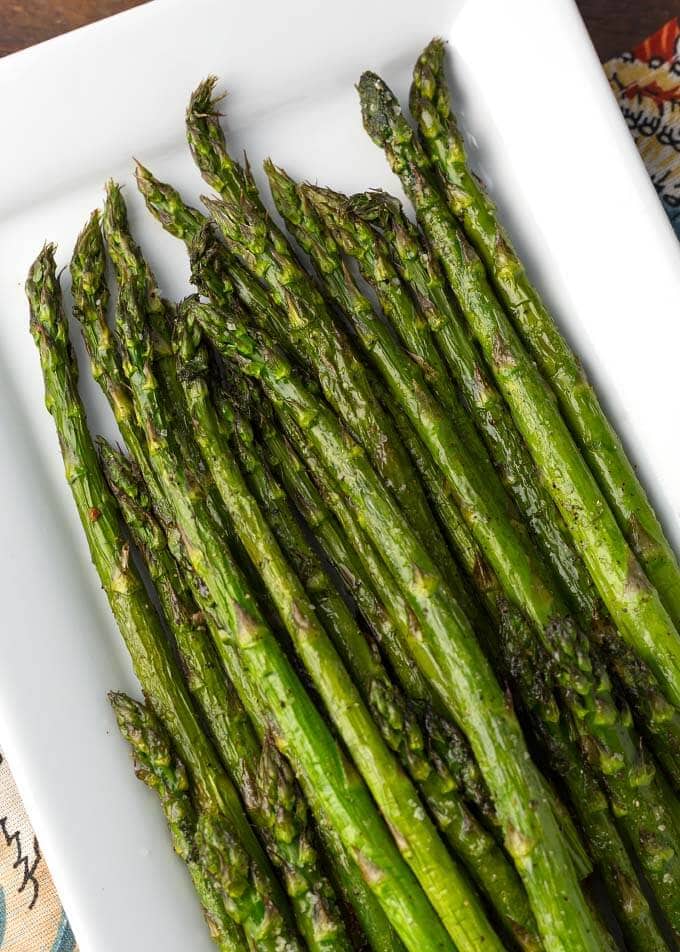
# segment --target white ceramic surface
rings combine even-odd
[[[0,497],[3,501],[0,552],[0,740],[12,766],[83,952],[174,952],[211,949],[184,871],[172,858],[157,804],[133,776],[105,699],[107,688],[135,689],[135,681],[88,557],[63,474],[53,426],[43,407],[39,363],[29,335],[22,286],[28,266],[45,238],[59,242],[59,263],[66,264],[78,230],[93,206],[101,202],[103,179],[113,174],[129,184],[132,153],[195,200],[204,188],[183,144],[182,118],[188,92],[209,72],[216,72],[232,93],[226,105],[230,141],[236,151],[246,147],[256,166],[267,153],[293,173],[346,189],[378,185],[396,188],[381,154],[363,133],[353,84],[363,68],[375,68],[404,96],[411,62],[432,34],[451,40],[455,87],[478,167],[486,177],[536,278],[596,379],[676,541],[680,538],[677,356],[680,253],[620,116],[572,0],[432,0],[428,3],[347,0],[339,7],[312,0],[227,5],[214,0],[157,0],[149,5],[0,61],[3,142],[0,151]],[[169,295],[187,290],[187,267],[181,246],[146,217],[131,185],[132,222]],[[103,400],[87,379],[82,384],[94,426],[110,436],[114,431]]]

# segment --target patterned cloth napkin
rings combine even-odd
[[[609,61],[604,68],[638,148],[676,232],[680,238],[680,21],[675,17],[631,52]]]
[[[680,22],[674,18],[632,51],[609,61],[604,68],[638,148],[676,232],[680,239]],[[62,910],[59,899],[8,767],[0,753],[0,952],[77,952],[74,936]]]
[[[73,952],[76,948],[74,937],[63,911],[57,894],[6,761],[0,753],[0,949],[4,952]]]

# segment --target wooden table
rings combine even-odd
[[[20,0],[0,0],[0,55],[4,55],[93,21],[135,6],[145,0],[34,0],[27,2]],[[630,48],[673,16],[680,15],[680,0],[577,0],[600,57],[604,60],[619,52]]]

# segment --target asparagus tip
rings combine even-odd
[[[45,334],[50,338],[55,339],[60,327],[64,326],[59,278],[57,274],[55,256],[57,247],[55,243],[46,241],[37,257],[30,266],[25,286],[25,291],[29,301],[30,315],[30,330],[35,339]]]
[[[122,193],[122,186],[111,178],[106,181],[105,188],[106,197],[105,199],[103,223],[105,228],[118,227],[125,227],[126,221],[126,212],[125,205]]]
[[[391,121],[401,115],[401,108],[397,99],[385,82],[375,73],[371,71],[366,71],[361,75],[357,88],[360,99],[363,123],[367,132],[376,144],[383,146],[391,137]]]
[[[108,301],[108,290],[105,277],[106,265],[103,237],[101,227],[101,217],[99,209],[94,209],[90,215],[87,222],[78,235],[71,258],[70,269],[74,291],[74,298],[78,301],[83,294],[90,296],[96,296],[104,309]]]
[[[398,198],[381,189],[370,189],[363,192],[353,194],[348,200],[348,205],[351,211],[359,218],[364,221],[374,223],[383,228],[394,222],[402,211],[402,205]]]
[[[303,194],[322,215],[331,215],[342,214],[347,210],[349,202],[348,197],[342,193],[329,188],[320,186],[305,182],[300,187]]]
[[[144,192],[144,186],[148,183],[155,184],[156,181],[150,169],[144,165],[141,161],[134,156],[131,157],[135,165],[135,172],[134,170],[135,179],[140,191]]]
[[[446,42],[442,37],[436,36],[431,39],[420,55],[416,63],[416,70],[421,63],[428,63],[432,69],[438,69],[442,63],[445,54]]]
[[[421,53],[413,69],[413,79],[410,91],[409,102],[412,113],[415,117],[420,113],[422,104],[430,101],[436,98],[438,92],[448,92],[443,71],[444,67],[445,43],[440,37],[434,37]]]
[[[216,108],[217,104],[225,98],[226,92],[217,97],[213,94],[218,81],[218,77],[210,73],[191,94],[186,114],[187,123],[202,118],[215,118],[221,115]]]
[[[270,157],[266,157],[263,162],[263,168],[273,191],[276,186],[281,187],[292,188],[296,187],[295,181],[287,172],[284,168],[276,165]]]

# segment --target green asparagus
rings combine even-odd
[[[326,484],[319,489],[309,478],[307,467],[314,459],[307,453],[304,465],[290,442],[269,425],[264,435],[270,458],[276,465],[289,493],[316,536],[320,539],[326,555],[334,564],[364,612],[368,624],[383,637],[380,642],[400,682],[402,689],[418,709],[426,712],[430,725],[429,736],[435,728],[446,739],[436,746],[436,754],[443,758],[469,802],[495,827],[498,821],[488,790],[464,738],[454,724],[442,714],[445,709],[413,660],[410,646],[412,638],[422,642],[423,635],[418,622],[384,563],[362,531],[340,494]],[[301,454],[307,449],[304,443],[300,448]]]
[[[364,73],[359,85],[365,127],[376,143],[382,146],[415,206],[424,231],[441,260],[462,311],[511,410],[516,423],[546,481],[592,577],[618,629],[657,675],[670,701],[680,707],[680,638],[660,599],[625,540],[594,479],[583,460],[536,367],[530,359],[487,282],[482,262],[459,228],[433,183],[433,171],[390,90],[376,74]]]
[[[279,411],[292,413],[320,453],[332,457],[335,474],[363,519],[373,541],[385,555],[423,629],[424,640],[414,645],[416,660],[467,735],[489,787],[505,829],[507,847],[525,883],[542,940],[547,949],[595,949],[600,947],[595,925],[582,893],[516,720],[499,687],[467,621],[430,558],[361,451],[330,410],[299,382],[286,358],[267,341],[228,320],[207,305],[197,309],[208,336],[228,357],[238,359],[245,373],[258,378]],[[556,907],[555,896],[559,894],[564,901]]]
[[[178,450],[159,397],[153,366],[153,346],[142,308],[125,284],[120,287],[117,320],[119,343],[124,353],[124,364],[139,419],[147,435],[147,454],[170,503],[192,567],[218,607],[220,623],[248,664],[249,675],[264,688],[268,713],[280,734],[278,741],[291,761],[312,806],[322,811],[340,832],[407,947],[437,949],[452,947],[449,938],[376,810],[359,775],[350,767],[264,618],[244,578],[215,523],[198,485],[192,478],[190,460]],[[222,640],[216,646],[223,652]]]
[[[666,948],[609,811],[609,806],[596,781],[583,766],[580,753],[558,717],[558,706],[541,681],[528,673],[549,670],[547,659],[541,661],[527,625],[516,610],[507,604],[507,600],[445,491],[435,465],[423,451],[405,415],[397,414],[395,418],[405,443],[417,461],[426,485],[437,502],[437,509],[449,533],[451,542],[488,605],[490,613],[499,621],[503,639],[501,643],[505,654],[501,668],[504,678],[521,673],[519,680],[525,709],[537,715],[538,736],[544,752],[559,777],[566,777],[567,786],[582,827],[586,831],[594,859],[601,872],[620,921],[633,949]],[[568,816],[565,823],[564,810],[552,795],[550,802],[566,837],[565,841],[583,877],[592,870],[583,861],[579,836],[572,831]],[[296,443],[319,484],[328,481],[330,475],[317,465],[301,431],[295,431],[283,424],[288,433],[296,432]],[[495,638],[488,650],[498,654],[499,643]],[[332,504],[337,512],[337,491],[331,491]],[[437,717],[438,724],[447,724]]]
[[[506,495],[490,463],[483,468],[477,454],[471,454],[455,430],[449,414],[433,396],[422,369],[399,346],[387,328],[369,307],[360,314],[352,312],[352,324],[367,356],[382,375],[395,403],[406,411],[412,425],[456,493],[456,502],[474,537],[514,603],[527,614],[548,652],[554,656],[562,697],[580,723],[584,748],[599,768],[634,841],[636,852],[668,917],[680,926],[680,858],[676,850],[676,838],[664,791],[654,778],[654,767],[640,749],[627,721],[628,714],[619,712],[612,698],[607,674],[592,653],[589,644],[574,623],[560,597],[557,585],[518,521],[508,517]]]
[[[368,886],[361,869],[345,846],[337,831],[322,814],[318,813],[315,818],[318,832],[325,848],[336,888],[342,895],[348,916],[356,916],[365,937],[374,952],[403,952],[404,947],[387,918],[377,898]],[[278,749],[279,743],[263,720],[266,715],[266,702],[256,683],[250,678],[237,649],[231,645],[229,633],[222,629],[215,613],[215,605],[210,599],[203,584],[190,567],[183,563],[185,577],[205,617],[214,641],[222,644],[221,658],[258,735],[261,745],[276,743]]]
[[[674,624],[680,626],[680,567],[676,556],[613,427],[608,420],[581,366],[530,281],[499,220],[496,208],[468,167],[464,142],[452,111],[444,69],[444,46],[440,40],[433,40],[420,57],[414,70],[410,101],[412,113],[417,120],[423,143],[443,185],[449,206],[484,262],[494,287],[513,320],[527,347],[556,394],[562,411],[628,542],[660,596]]]
[[[244,926],[252,931],[249,935],[261,950],[283,943],[289,949],[300,948],[289,926],[285,900],[246,818],[237,795],[200,726],[168,645],[158,616],[129,555],[129,544],[120,527],[118,508],[105,483],[77,389],[77,369],[68,336],[52,245],[46,245],[30,269],[27,286],[31,315],[31,331],[39,350],[45,386],[45,403],[55,421],[67,476],[96,568],[147,699],[168,730],[181,758],[191,773],[201,808],[220,812],[230,824],[234,834],[247,852],[248,861],[258,874],[251,888],[258,895],[245,897],[249,910]]]
[[[206,215],[137,162],[136,179],[149,212],[186,247],[194,294],[179,305],[167,301],[130,230],[121,188],[109,181],[103,216],[94,211],[76,242],[71,264],[74,315],[81,327],[93,375],[109,402],[128,452],[89,435],[52,246],[47,244],[28,272],[30,321],[68,480],[92,558],[143,690],[142,704],[114,691],[109,695],[121,732],[132,748],[136,773],[159,797],[173,844],[194,884],[211,936],[221,950],[462,952],[509,947],[538,952],[615,952],[589,877],[598,873],[630,952],[670,952],[680,935],[680,564],[591,385],[526,274],[490,199],[471,171],[444,74],[444,43],[433,39],[416,62],[410,94],[413,128],[383,80],[367,71],[358,84],[364,128],[386,156],[416,211],[413,223],[399,200],[376,190],[351,196],[295,180],[267,159],[263,166],[287,235],[265,207],[249,164],[230,157],[211,76],[191,96],[186,115],[186,141],[199,172],[218,195],[203,198]],[[106,249],[116,278],[115,325],[109,325]]]
[[[435,464],[416,436],[405,413],[395,412],[395,418],[399,431],[418,467],[452,546],[498,624],[496,636],[487,647],[503,679],[513,685],[521,707],[528,717],[531,729],[550,768],[565,784],[573,810],[583,831],[594,862],[602,877],[619,922],[632,949],[644,952],[648,949],[662,950],[666,948],[614,820],[614,815],[591,768],[584,762],[573,730],[562,714],[550,682],[550,662],[544,651],[535,642],[524,618],[508,601],[498,580],[464,523]]]
[[[317,817],[317,829],[324,846],[334,884],[342,896],[346,918],[355,919],[364,936],[356,936],[354,926],[352,939],[363,945],[367,939],[373,952],[403,952],[403,947],[376,899],[367,887],[358,867],[335,830],[321,817]],[[215,731],[220,731],[222,755],[225,759],[224,746],[230,744],[236,733],[238,741],[234,770],[239,772],[243,791],[253,777],[248,765],[261,763],[265,745],[269,748],[267,754],[268,770],[256,775],[253,790],[256,809],[263,810],[262,796],[258,793],[260,781],[269,776],[274,755],[272,738],[262,720],[264,706],[251,690],[236,652],[230,648],[227,679],[238,685],[238,700],[247,698],[245,704],[250,720],[250,729],[242,720],[234,721],[234,711],[238,712],[235,699],[230,697],[230,705],[219,704],[208,715]],[[205,588],[186,564],[185,555],[179,546],[181,592],[185,594],[187,585],[200,607],[202,620],[216,641],[222,638],[212,612],[213,606],[206,597]],[[144,495],[133,469],[117,466],[115,479],[119,488],[125,486],[126,495],[138,502]],[[290,827],[286,808],[282,814],[275,811],[274,831],[283,835],[284,843],[288,841]],[[329,927],[328,907],[319,902],[315,933],[325,934]],[[290,790],[288,767],[284,757],[277,749],[278,769],[286,790]],[[302,801],[298,799],[295,809],[297,820],[301,822]],[[271,796],[265,823],[272,826]],[[315,861],[305,848],[306,863],[311,867]],[[230,710],[233,714],[222,728],[225,710]],[[254,745],[251,732],[254,727],[259,741]],[[299,876],[293,875],[293,885],[300,887]],[[192,665],[188,675],[189,683],[194,682]],[[306,939],[312,949],[315,945],[306,934]],[[209,701],[208,692],[203,692],[203,697]],[[117,454],[118,463],[125,458]]]
[[[100,226],[99,212],[95,210],[78,237],[70,263],[74,315],[79,322],[88,354],[93,377],[106,394],[125,444],[138,462],[159,514],[166,520],[170,517],[160,487],[146,458],[144,434],[138,424],[118,354],[106,318],[109,295],[105,274],[106,266],[104,244]]]
[[[402,851],[460,951],[484,943],[492,948],[501,948],[470,885],[450,857],[421,805],[417,792],[386,746],[376,725],[322,625],[297,574],[290,567],[258,504],[250,493],[236,461],[221,436],[220,422],[210,401],[206,379],[207,355],[202,345],[202,327],[192,319],[196,301],[186,301],[178,325],[178,350],[181,357],[182,379],[197,442],[243,544],[272,595],[297,652],[355,762],[398,840],[409,846]],[[413,824],[413,814],[421,821]]]
[[[129,393],[118,355],[117,343],[106,325],[105,309],[107,290],[104,278],[102,238],[97,226],[97,235],[82,248],[87,252],[80,263],[80,271],[88,275],[87,296],[82,297],[87,307],[80,313],[85,341],[93,359],[110,369],[110,375],[99,375],[98,380],[108,398],[123,434],[125,424],[130,418],[126,404],[119,399],[119,393]],[[374,895],[369,890],[358,868],[332,826],[317,815],[318,829],[331,857],[336,880],[348,905],[355,911],[374,952],[401,952],[403,947]],[[141,458],[135,455],[136,462],[145,473],[152,472],[152,485],[157,489],[152,495],[155,512],[167,515],[167,503],[146,457],[145,441],[141,430],[140,440],[126,442],[141,453]],[[164,522],[169,539],[175,539],[175,550],[177,533],[175,527]],[[193,590],[195,598],[200,599],[204,586],[197,582]],[[257,727],[259,712],[257,707],[250,707],[251,718]],[[133,256],[127,259],[129,265],[136,268],[138,263]],[[241,678],[239,683],[241,697],[246,686],[246,682]],[[164,370],[169,370],[168,361],[164,359],[160,363]],[[116,198],[115,188],[110,194]],[[231,667],[232,674],[239,668]]]
[[[346,604],[320,559],[306,538],[285,493],[266,466],[256,448],[252,429],[245,419],[238,417],[234,421],[233,442],[242,470],[250,476],[249,483],[282,549],[296,570],[318,615],[361,691],[386,742],[396,754],[418,788],[442,832],[467,867],[480,892],[485,894],[518,947],[528,949],[540,948],[525,893],[514,871],[493,839],[466,807],[453,777],[442,761],[433,763],[426,753],[423,732],[406,700],[394,686],[381,661],[378,649],[359,628]]]
[[[307,817],[307,806],[301,793],[289,778],[287,765],[274,749],[263,752],[236,691],[225,676],[201,615],[170,551],[163,529],[149,510],[150,500],[145,500],[141,476],[131,461],[105,443],[100,443],[100,453],[109,485],[117,499],[133,540],[143,555],[181,658],[188,686],[206,720],[221,758],[236,783],[251,821],[267,835],[263,837],[270,859],[280,871],[295,914],[297,925],[310,950],[346,950],[350,948],[328,880],[320,867]],[[267,763],[267,771],[256,772],[257,762]]]
[[[550,759],[561,776],[566,776],[583,828],[589,831],[591,847],[631,946],[636,949],[665,948],[643,894],[637,886],[637,878],[609,813],[609,808],[595,782],[583,775],[579,752],[556,724],[551,729]],[[290,491],[299,502],[316,534],[330,523],[328,511],[291,447],[278,435],[273,427],[268,427],[267,442]],[[471,539],[461,553],[468,570],[490,603],[491,614],[509,614],[506,601],[498,585],[494,598],[492,573],[484,563]],[[442,484],[433,462],[427,468],[427,457],[416,449],[415,457],[420,465],[425,461],[425,485],[436,493]],[[458,522],[449,520],[449,526],[459,527],[451,539],[457,549],[467,532],[458,516]],[[315,464],[313,457],[308,451],[304,458],[318,479],[328,480]],[[533,688],[528,694],[527,707],[534,707],[534,698],[544,699],[544,693]],[[515,617],[514,624],[508,626],[508,633],[516,632],[514,642],[523,629],[520,621]],[[445,506],[438,510],[447,526],[447,509],[451,502],[444,497]],[[436,725],[429,725],[430,737],[444,722],[435,716]],[[408,442],[408,432],[401,431],[407,445],[413,451],[412,442]],[[362,572],[354,558],[351,573]],[[338,494],[332,491],[331,495],[337,512]],[[553,714],[556,710],[554,702],[544,707]],[[533,660],[530,669],[540,669],[540,665]],[[447,736],[444,749],[450,750],[450,740]],[[512,657],[516,656],[518,648],[513,648]],[[340,558],[346,558],[345,547]],[[406,428],[414,435],[406,420]]]
[[[121,693],[111,692],[109,697],[121,734],[133,750],[136,776],[158,794],[170,830],[175,851],[187,866],[204,911],[211,935],[222,952],[247,949],[243,937],[235,936],[233,920],[226,910],[224,893],[211,883],[198,857],[196,847],[197,813],[189,792],[190,785],[184,764],[174,754],[169,736],[151,709]],[[227,896],[227,901],[231,906],[232,898]]]
[[[323,816],[317,815],[317,826],[332,858],[338,881],[347,900],[357,912],[364,930],[374,952],[401,952],[403,947],[377,900],[369,890],[357,866],[331,824]],[[128,268],[134,273],[137,286],[148,300],[150,293],[146,285],[150,283],[148,269],[128,233],[113,235],[112,249],[122,274]],[[168,360],[167,330],[154,322],[154,340],[161,345],[162,355],[153,365],[163,373],[167,394],[174,402],[172,409],[173,420],[177,422],[178,403],[184,403],[173,360]],[[110,182],[107,208],[110,231],[127,231],[120,227],[125,221],[125,210],[119,190]],[[239,692],[242,699],[248,686],[242,675],[236,658],[231,651],[229,672],[233,679],[239,672]],[[221,533],[226,531],[221,512],[216,513],[215,500],[211,499],[211,515],[218,518]],[[197,582],[193,589],[195,598],[200,601],[205,589],[202,582]],[[255,726],[259,726],[260,711],[252,705],[249,711]],[[169,539],[175,539],[175,550],[177,550],[177,529],[171,525],[166,527]],[[183,440],[183,450],[188,458],[195,460],[196,453]],[[102,290],[93,288],[91,292],[94,302],[102,298]],[[115,353],[117,345],[110,335],[105,338],[107,347],[113,345]],[[104,313],[92,311],[100,322],[105,320]],[[222,660],[225,660],[226,645],[222,645]],[[182,558],[182,543],[180,538],[178,555]],[[115,412],[117,408],[115,401],[111,401]],[[210,632],[214,635],[216,630],[213,625]],[[175,435],[181,437],[175,426]],[[108,355],[109,364],[114,358]],[[163,499],[162,506],[168,505]]]
[[[459,313],[446,291],[444,276],[437,261],[421,239],[416,226],[407,218],[399,201],[383,192],[373,192],[352,196],[351,209],[363,219],[379,223],[389,245],[401,278],[412,290],[431,326],[453,376],[458,383],[504,482],[560,581],[587,633],[603,653],[612,672],[624,689],[637,723],[668,774],[676,790],[680,790],[680,713],[666,700],[652,672],[622,639],[614,627],[580,558],[573,548],[558,510],[544,487],[525,445],[518,434],[504,400],[489,377],[485,367],[462,325]],[[341,217],[348,201],[342,196],[324,189],[321,198]],[[393,285],[395,275],[390,267],[381,266],[381,279]],[[345,214],[345,232],[355,230],[353,220]],[[401,334],[410,352],[416,349],[416,342]],[[362,231],[363,244],[368,244],[371,236]],[[381,255],[382,260],[389,252],[385,247]]]
[[[199,86],[192,96],[187,113],[187,138],[197,164],[206,181],[228,201],[237,220],[231,228],[227,216],[221,213],[218,224],[230,246],[253,274],[261,278],[269,288],[275,301],[287,317],[286,337],[315,368],[325,396],[349,423],[351,429],[365,446],[376,468],[396,495],[415,529],[445,569],[457,577],[457,573],[428,505],[417,475],[396,436],[388,416],[373,396],[370,379],[363,364],[356,356],[349,340],[307,274],[297,261],[285,236],[273,223],[260,200],[249,169],[243,168],[228,155],[213,96],[215,79],[211,77]],[[210,199],[206,205],[212,213],[216,208]]]

